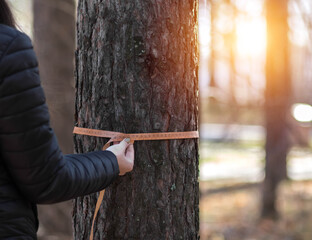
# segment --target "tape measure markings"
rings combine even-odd
[[[92,129],[76,127],[74,129],[74,133],[84,135],[109,138],[112,140],[116,141],[120,141],[124,139],[125,138],[130,138],[130,139],[135,141],[150,140],[161,140],[176,139],[180,139],[199,138],[198,131],[196,131],[176,132],[158,133],[140,133],[128,134],[117,132],[108,131]]]

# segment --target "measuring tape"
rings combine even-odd
[[[125,138],[130,138],[132,144],[134,141],[153,140],[162,140],[177,139],[181,139],[198,138],[199,136],[198,131],[175,132],[171,132],[151,133],[142,133],[128,134],[117,132],[110,131],[100,130],[85,128],[75,127],[73,133],[78,134],[92,136],[108,138],[110,138],[110,140],[105,144],[103,148],[105,150],[108,146],[109,148],[110,143],[116,141],[121,141]]]
[[[73,133],[83,135],[94,136],[99,137],[110,138],[110,140],[103,146],[103,150],[106,150],[110,145],[113,142],[121,141],[126,138],[130,138],[130,142],[132,145],[135,141],[152,140],[159,140],[182,139],[186,139],[199,138],[199,134],[198,131],[174,132],[149,133],[142,133],[128,134],[117,132],[101,130],[85,128],[75,127]],[[98,198],[94,214],[92,224],[90,236],[89,240],[93,240],[93,235],[94,223],[100,207],[104,197],[105,190],[101,190]]]

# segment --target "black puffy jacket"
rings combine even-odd
[[[55,203],[98,191],[109,185],[119,174],[118,164],[115,155],[108,151],[100,151],[83,154],[67,155],[63,156],[60,150],[55,136],[49,124],[49,115],[43,90],[40,84],[37,61],[30,39],[24,34],[13,28],[0,24],[0,239],[36,239],[37,224],[36,203]]]

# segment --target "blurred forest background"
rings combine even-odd
[[[308,0],[199,0],[200,92],[200,231],[201,239],[220,240],[226,239],[231,240],[312,240],[312,152],[311,148],[312,96],[312,2]],[[33,38],[35,49],[39,59],[42,83],[45,90],[54,128],[64,153],[72,152],[72,133],[74,106],[74,64],[76,0],[37,0],[31,1],[9,0],[16,16],[19,27]],[[40,222],[39,239],[71,239],[71,202],[40,207]]]

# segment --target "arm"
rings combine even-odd
[[[66,200],[98,191],[106,187],[118,176],[119,170],[115,155],[109,151],[100,151],[83,154],[69,155],[63,156],[58,146],[56,138],[49,124],[49,115],[39,77],[37,61],[30,39],[24,34],[19,33],[12,40],[0,60],[0,144],[1,154],[0,158],[6,166],[19,190],[31,201],[35,203],[52,203]]]

